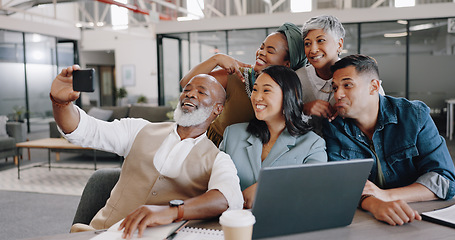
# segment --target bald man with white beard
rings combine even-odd
[[[243,201],[236,169],[229,155],[222,152],[205,136],[210,123],[222,112],[226,94],[222,85],[211,76],[203,74],[195,76],[184,88],[175,111],[175,122],[151,123],[143,119],[124,119],[107,122],[88,116],[83,110],[72,104],[81,94],[72,89],[72,72],[81,69],[75,65],[63,70],[53,81],[50,94],[55,119],[60,130],[69,141],[78,145],[113,152],[125,157],[120,177],[104,207],[95,215],[89,226],[81,224],[73,225],[72,232],[107,228],[124,218],[120,226],[124,233],[123,238],[130,238],[137,228],[140,236],[146,227],[161,225],[183,220],[212,218],[218,216],[227,209],[242,209]]]

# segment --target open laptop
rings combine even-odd
[[[356,160],[341,161],[318,164],[310,164],[264,168],[260,172],[255,200],[253,206],[252,212],[256,219],[253,229],[253,239],[300,233],[310,231],[345,226],[351,223],[359,200],[373,163],[373,159],[360,159]]]

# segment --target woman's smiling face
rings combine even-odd
[[[289,57],[287,41],[284,35],[276,32],[269,35],[264,41],[256,52],[256,59],[255,63],[253,67],[255,72],[259,73],[268,66],[273,65],[280,65],[290,67],[290,61],[285,59],[289,59]]]
[[[328,68],[334,64],[339,58],[338,53],[341,52],[343,45],[343,40],[341,39],[337,41],[335,39],[332,35],[326,32],[322,29],[313,29],[315,30],[310,30],[304,40],[305,53],[309,62],[313,65],[316,70],[321,69]]]
[[[254,85],[252,93],[251,98],[252,105],[257,119],[267,122],[276,121],[284,121],[283,109],[283,95],[282,90],[278,84],[267,74],[264,73],[259,76]]]

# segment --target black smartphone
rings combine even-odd
[[[82,70],[77,70],[73,72],[73,89],[74,91],[85,92],[94,92],[94,78],[95,70],[93,69],[80,69]]]

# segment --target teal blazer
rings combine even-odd
[[[242,191],[253,184],[257,182],[261,167],[269,167],[291,165],[296,165],[310,163],[320,163],[327,162],[326,146],[323,138],[311,131],[301,136],[295,137],[290,135],[286,128],[278,138],[267,157],[262,163],[261,161],[262,147],[263,145],[260,139],[252,135],[246,131],[248,123],[239,123],[227,127],[224,133],[223,140],[220,145],[220,150],[230,155],[237,169]]]

